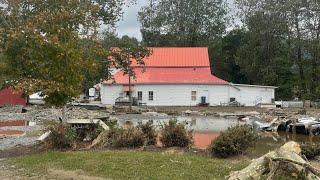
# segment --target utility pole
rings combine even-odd
[[[130,113],[132,110],[132,101],[131,86],[131,72],[130,70],[128,74],[129,78],[129,99],[130,103],[129,107]]]

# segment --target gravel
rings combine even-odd
[[[0,150],[3,150],[12,148],[19,145],[29,145],[36,144],[36,141],[37,137],[23,137],[15,138],[12,137],[8,138],[0,139]]]

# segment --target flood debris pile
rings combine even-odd
[[[140,123],[136,126],[133,126],[133,124],[125,123],[128,125],[120,126],[116,125],[112,127],[108,130],[104,131],[94,140],[93,140],[91,145],[86,148],[91,149],[116,148],[152,148],[150,149],[159,148],[169,148],[173,147],[184,148],[188,148],[192,146],[193,142],[192,135],[192,131],[187,130],[184,124],[180,124],[175,120],[169,120],[168,124],[164,124],[158,131],[155,127],[150,121],[144,124]]]
[[[258,179],[262,177],[266,177],[266,179],[278,179],[285,178],[306,179],[310,180],[313,179],[320,179],[319,174],[320,176],[320,171],[316,168],[312,166],[308,160],[301,155],[301,149],[299,144],[292,141],[285,144],[278,149],[270,152],[257,159],[252,160],[251,164],[250,164],[245,168],[239,171],[233,172],[226,179],[233,180]]]
[[[55,139],[69,139],[68,132],[66,135],[64,129],[71,129],[75,132],[74,135],[75,136],[74,145],[76,145],[76,142],[90,142],[96,138],[102,131],[109,130],[109,126],[105,123],[109,120],[109,115],[106,113],[98,111],[90,111],[80,108],[69,108],[65,114],[65,119],[62,121],[61,117],[59,117],[59,121],[52,121],[54,125],[50,128],[46,128],[45,133],[36,140],[41,141],[46,143]],[[50,143],[53,144],[60,144],[58,143]],[[58,148],[62,148],[59,145]],[[57,147],[53,145],[52,147]],[[69,128],[62,128],[67,127]],[[55,138],[60,137],[61,138]],[[64,143],[59,143],[62,144]]]
[[[139,148],[143,146],[151,145],[155,145],[157,143],[156,140],[156,132],[153,126],[152,125],[147,123],[147,124],[140,125],[135,127],[133,126],[128,126],[120,127],[116,125],[112,127],[111,126],[109,130],[102,131],[92,142],[86,149],[90,149],[94,148],[96,149],[111,148]]]
[[[5,106],[0,108],[0,149],[4,149],[16,146],[21,144],[26,145],[37,144],[37,142],[43,142],[47,139],[53,137],[49,135],[53,133],[52,129],[45,128],[52,123],[57,123],[66,124],[75,129],[77,135],[76,139],[86,142],[96,138],[100,131],[108,129],[108,126],[104,122],[109,119],[109,114],[105,111],[89,110],[82,108],[71,106],[64,109],[51,107],[35,106],[29,106],[25,107],[21,106]],[[61,130],[63,130],[62,126],[59,126]],[[18,122],[24,122],[22,123],[17,123]]]
[[[320,135],[320,125],[319,114],[312,114],[311,112],[309,115],[305,109],[298,110],[298,111],[294,113],[292,112],[290,113],[282,111],[284,110],[278,109],[276,110],[272,109],[272,110],[259,116],[255,116],[255,121],[254,119],[253,124],[258,130],[265,131],[270,131],[274,132],[283,131],[293,133],[309,135]]]

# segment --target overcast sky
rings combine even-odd
[[[147,0],[137,0],[137,3],[134,5],[129,6],[131,7],[125,7],[124,9],[123,20],[119,21],[117,24],[117,32],[119,37],[124,36],[122,35],[127,35],[131,37],[135,37],[139,40],[141,40],[140,25],[140,24],[137,18],[138,12],[141,8],[143,6],[147,4]],[[227,0],[231,9],[231,10],[235,11],[234,5],[233,2],[235,0]]]
[[[135,37],[141,40],[140,25],[140,24],[137,18],[138,12],[142,6],[146,5],[147,1],[148,0],[137,0],[137,4],[136,5],[132,5],[129,7],[125,7],[124,9],[123,20],[117,23],[118,29],[117,27],[117,32],[120,37],[124,35],[127,35],[131,37]]]

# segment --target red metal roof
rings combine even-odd
[[[166,47],[164,48],[149,48],[152,52],[152,54],[148,57],[144,59],[145,65],[145,67],[209,67],[210,65],[208,53],[208,49],[205,47],[169,47],[171,48]],[[140,66],[134,61],[133,61],[132,66]]]
[[[211,74],[209,58],[208,49],[204,47],[177,47],[173,48],[150,48],[153,53],[149,57],[144,59],[145,65],[143,68],[135,63],[133,59],[132,67],[134,68],[136,79],[132,79],[132,84],[226,84],[229,83]],[[120,84],[125,85],[129,84],[129,80],[128,76],[123,76],[123,71],[120,71],[113,75],[114,80],[105,81],[102,83],[107,84]]]
[[[134,68],[136,78],[131,80],[131,84],[226,84],[229,83],[211,74],[211,71],[209,67],[204,68]],[[123,75],[123,71],[119,71],[113,76],[114,80],[104,81],[103,84],[120,84],[125,85],[129,84],[129,79],[127,75]]]

